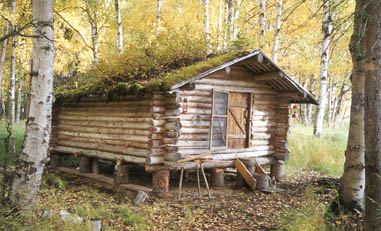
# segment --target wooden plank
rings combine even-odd
[[[255,179],[242,162],[242,161],[238,159],[234,161],[234,165],[237,169],[238,172],[242,175],[244,179],[253,191],[255,191],[257,181]]]
[[[97,174],[89,173],[82,173],[75,169],[66,168],[60,167],[56,168],[53,168],[63,172],[80,176],[89,178],[95,180],[112,185],[114,185],[114,178],[101,175]],[[138,192],[138,191],[151,192],[152,192],[152,188],[147,187],[139,185],[131,184],[121,184],[117,186],[123,188],[127,189]]]
[[[267,175],[266,171],[263,169],[261,165],[257,162],[256,164],[256,168],[255,172],[259,174],[266,174]]]
[[[243,133],[244,134],[246,134],[246,132],[244,128],[242,128],[241,124],[240,124],[238,119],[232,110],[230,106],[229,108],[229,111],[231,114],[236,123],[240,129]]]
[[[213,153],[211,152],[205,152],[207,153],[203,153],[198,155],[193,156],[180,160],[176,161],[177,163],[181,163],[190,161],[194,160],[199,159],[202,157],[208,156],[209,155]]]

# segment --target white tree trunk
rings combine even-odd
[[[6,53],[7,49],[8,39],[6,39],[3,41],[1,54],[0,59],[0,98],[1,110],[0,115],[3,115],[5,112],[5,106],[2,95],[2,84],[3,70],[5,61]],[[7,35],[9,32],[9,23],[6,23],[4,31],[4,35]]]
[[[316,115],[314,127],[314,136],[318,137],[322,136],[324,119],[327,101],[327,83],[329,54],[330,40],[332,29],[332,24],[330,15],[329,10],[329,0],[325,0],[323,4],[323,9],[322,32],[323,37],[322,42],[321,57],[320,70],[320,81],[318,105]]]
[[[209,18],[209,0],[203,0],[204,10],[204,31],[205,41],[207,42],[207,46],[209,50],[210,48],[210,41]]]
[[[234,40],[234,11],[235,13],[234,4],[234,0],[230,0],[229,3],[229,33],[230,37],[229,40],[232,41]]]
[[[260,0],[260,49],[263,49],[264,47],[265,38],[266,28],[266,0]]]
[[[219,0],[219,4],[218,17],[218,27],[217,44],[217,50],[221,50],[221,47],[223,43],[222,38],[222,18],[223,4],[223,0]]]
[[[226,49],[228,44],[229,34],[228,26],[229,22],[229,2],[232,0],[225,0],[225,7],[224,18],[225,16],[224,21],[224,36],[223,49]]]
[[[17,41],[17,37],[13,35],[12,39],[11,56],[11,65],[9,82],[8,91],[9,89],[8,100],[9,105],[8,110],[8,118],[12,127],[14,126],[15,120],[15,95],[16,91],[15,87],[16,83],[16,55]],[[13,0],[11,3],[13,13],[15,14],[16,12],[16,0]],[[16,25],[13,24],[11,27],[12,27],[12,31],[16,31]]]
[[[92,15],[91,8],[93,6],[90,6],[89,2],[86,2],[87,6],[87,12],[90,24],[91,30],[92,47],[93,51],[93,62],[94,68],[98,63],[99,58],[99,54],[98,29],[97,23],[98,9],[98,0],[95,0],[93,12],[93,14]]]
[[[19,75],[18,84],[18,91],[17,102],[17,106],[16,121],[20,121],[22,110],[22,94],[23,82],[21,78],[20,77]]]
[[[364,117],[365,78],[365,52],[366,48],[365,39],[363,36],[367,19],[364,9],[365,4],[367,4],[367,0],[361,0],[356,3],[353,32],[350,43],[350,49],[352,56],[353,68],[351,80],[352,82],[352,96],[349,133],[348,137],[347,146],[345,153],[345,157],[344,172],[341,181],[339,193],[340,203],[343,207],[349,210],[357,209],[362,210],[364,209],[365,169],[365,135],[364,131],[365,127]]]
[[[242,0],[237,0],[236,11],[235,9],[234,16],[234,20],[233,39],[237,39],[239,30],[238,29],[238,24],[240,13],[240,9],[242,2]]]
[[[22,208],[29,208],[34,207],[38,195],[46,159],[50,136],[51,128],[51,118],[53,94],[53,76],[54,54],[53,11],[53,0],[32,0],[33,16],[37,28],[34,28],[33,34],[37,36],[44,35],[39,38],[33,38],[33,61],[31,73],[30,108],[23,147],[20,157],[16,164],[16,168],[12,187],[11,196],[12,201],[18,206]]]
[[[313,74],[310,79],[310,91],[313,95],[315,92],[315,86],[316,76],[317,75]],[[307,122],[308,125],[312,123],[312,106],[313,108],[312,104],[308,104],[307,107],[307,113],[308,117]]]
[[[115,0],[115,8],[117,16],[116,18],[117,18],[118,31],[117,36],[117,46],[119,54],[119,55],[123,53],[123,32],[121,16],[120,11],[119,0]]]
[[[162,10],[164,0],[158,0],[157,11],[157,15],[156,19],[157,17],[156,24],[156,30],[155,28],[156,36],[159,32],[160,25],[161,19],[161,8]]]
[[[277,9],[277,16],[275,28],[274,42],[273,46],[272,57],[274,63],[277,63],[278,54],[279,44],[279,38],[281,26],[282,12],[282,0],[278,0]]]

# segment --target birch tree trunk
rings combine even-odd
[[[366,61],[365,68],[366,72],[365,77],[365,151],[366,174],[365,187],[365,224],[364,231],[381,231],[381,142],[381,57],[381,37],[380,39],[381,29],[379,25],[381,18],[381,1],[367,1],[368,7],[367,5],[366,12],[368,17],[367,21],[367,27],[365,35],[366,45]]]
[[[32,0],[33,16],[36,26],[32,33],[40,38],[33,38],[33,61],[31,73],[30,106],[23,148],[16,166],[11,194],[11,199],[18,207],[27,209],[35,206],[35,203],[38,195],[46,159],[50,136],[51,128],[51,118],[53,94],[53,72],[54,56],[53,9],[53,0]]]
[[[3,70],[5,61],[6,53],[7,49],[8,39],[6,39],[3,41],[1,54],[0,59],[0,98],[1,110],[0,115],[4,115],[5,113],[5,106],[2,95],[2,84]],[[4,35],[8,34],[9,32],[9,23],[6,23],[4,31]]]
[[[117,46],[119,54],[119,55],[123,53],[123,31],[121,17],[120,11],[119,0],[115,0],[115,8],[117,16],[117,18],[116,16],[118,28],[117,39]]]
[[[238,29],[238,24],[240,13],[240,9],[242,2],[242,0],[237,0],[237,2],[236,9],[234,13],[234,17],[233,34],[233,39],[237,39],[239,30]]]
[[[278,52],[279,46],[279,38],[281,26],[282,12],[282,6],[283,2],[282,0],[278,0],[277,7],[277,16],[275,28],[274,42],[273,46],[272,57],[274,63],[277,63]]]
[[[91,29],[92,48],[93,54],[93,63],[94,67],[98,64],[99,56],[99,52],[98,33],[97,19],[98,13],[98,0],[95,0],[94,5],[90,4],[92,3],[91,1],[87,1],[86,4],[86,11],[89,21]],[[93,7],[94,9],[92,10],[91,8]]]
[[[307,113],[308,117],[307,121],[308,121],[307,123],[308,125],[312,123],[312,115],[313,109],[312,111],[313,107],[312,104],[308,104],[307,107]],[[316,78],[315,74],[313,74],[310,79],[310,91],[313,95],[315,91],[315,86]]]
[[[15,90],[16,80],[16,55],[17,41],[17,37],[13,35],[12,39],[11,54],[11,65],[9,83],[8,87],[9,91],[8,98],[8,118],[12,127],[14,126],[15,120],[15,94],[16,88]],[[11,1],[12,11],[14,15],[16,12],[16,0]],[[16,31],[16,25],[12,24],[14,25],[11,25],[12,31]]]
[[[322,30],[323,34],[321,54],[320,73],[320,79],[319,96],[317,109],[314,127],[314,136],[318,137],[322,136],[324,119],[327,101],[327,87],[328,65],[329,50],[330,44],[330,39],[332,30],[332,26],[331,21],[329,10],[329,0],[325,0],[323,4],[323,11]]]
[[[260,49],[263,49],[264,47],[265,38],[266,28],[266,0],[260,0]]]
[[[229,3],[229,33],[230,37],[229,40],[230,42],[234,40],[234,0],[230,0]]]
[[[227,47],[229,36],[229,29],[228,31],[229,24],[228,26],[229,20],[229,2],[232,0],[225,0],[225,12],[224,17],[225,15],[224,22],[224,36],[223,49],[225,50]]]
[[[19,75],[18,84],[18,88],[17,105],[16,122],[20,121],[22,109],[22,94],[23,82],[21,78],[20,77]]]
[[[209,0],[202,0],[204,7],[204,32],[205,40],[207,44],[207,49],[210,50],[210,38],[209,21]]]
[[[158,0],[157,9],[156,25],[156,27],[155,31],[156,35],[158,35],[160,26],[161,18],[161,8],[162,10],[164,0]]]
[[[217,29],[218,27],[217,44],[217,50],[221,50],[222,45],[223,47],[222,34],[222,18],[223,4],[223,0],[219,0],[219,4],[218,17],[218,25]]]

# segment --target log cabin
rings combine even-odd
[[[146,171],[152,172],[154,192],[162,193],[168,191],[169,170],[197,169],[201,161],[204,169],[212,168],[212,173],[217,173],[226,168],[233,167],[236,159],[253,160],[262,165],[270,165],[272,175],[281,180],[283,173],[283,162],[289,159],[287,139],[289,131],[290,104],[297,103],[317,104],[315,97],[260,51],[257,50],[234,57],[230,60],[195,75],[187,77],[164,88],[145,91],[144,95],[126,97],[113,101],[103,97],[87,95],[73,102],[68,100],[57,100],[53,107],[52,132],[50,145],[51,161],[56,167],[59,156],[63,154],[74,154],[80,156],[80,171],[99,173],[98,160],[107,160],[116,162],[115,183],[128,183],[128,166],[132,164],[145,166]]]

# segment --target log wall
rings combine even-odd
[[[216,91],[231,92],[245,92],[253,94],[253,101],[251,105],[251,113],[249,146],[241,149],[231,149],[213,150],[213,154],[204,158],[219,160],[229,160],[239,158],[261,157],[268,156],[284,159],[286,155],[287,147],[288,115],[288,104],[279,104],[279,100],[275,91],[268,85],[262,81],[253,81],[253,76],[251,72],[232,67],[229,73],[224,70],[214,73],[200,80],[196,80],[190,86],[186,86],[175,92],[178,98],[180,97],[179,107],[181,114],[177,116],[173,115],[172,120],[180,121],[178,135],[176,141],[166,148],[173,154],[166,156],[165,160],[170,161],[180,158],[185,158],[189,156],[203,153],[209,151],[209,138],[212,103],[212,88]],[[197,127],[193,121],[196,115],[199,119]]]
[[[166,99],[164,95],[160,93],[154,93],[148,97],[141,99],[130,100],[114,102],[106,102],[102,99],[90,98],[81,100],[79,103],[66,103],[63,105],[55,105],[53,109],[52,132],[52,137],[50,143],[51,151],[66,153],[73,153],[96,157],[104,159],[119,160],[142,164],[155,164],[163,162],[162,129],[164,122],[161,118],[163,117],[165,110]]]

